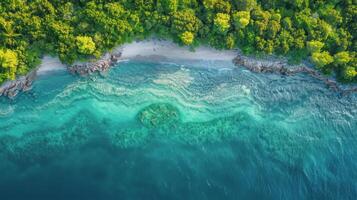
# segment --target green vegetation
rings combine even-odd
[[[0,80],[9,79],[14,79],[15,77],[16,68],[18,64],[17,54],[14,51],[10,50],[4,50],[0,49],[0,64],[2,68],[2,70],[6,73],[2,74],[1,75]]]
[[[328,65],[333,62],[333,58],[328,52],[324,51],[325,52],[316,52],[312,53],[311,60],[312,58],[313,63],[315,63],[318,68],[323,69]]]
[[[2,0],[0,6],[0,83],[9,79],[13,79],[18,75],[24,74],[37,65],[42,55],[50,53],[58,56],[65,63],[71,63],[76,60],[91,57],[97,57],[116,46],[137,39],[141,39],[153,36],[172,40],[179,44],[194,47],[200,44],[207,44],[219,49],[230,49],[238,47],[247,53],[263,52],[269,54],[287,55],[292,57],[301,58],[308,56],[317,67],[327,73],[336,72],[340,80],[349,81],[356,81],[357,60],[356,56],[357,42],[356,38],[357,30],[357,6],[353,0],[239,0],[98,0]]]
[[[95,48],[95,43],[93,41],[91,37],[85,36],[77,36],[76,39],[76,43],[78,50],[79,53],[86,54],[90,54],[94,52],[96,47]]]
[[[194,36],[193,33],[186,31],[183,33],[182,33],[180,37],[182,41],[185,45],[189,45],[192,44],[193,40],[194,40]]]

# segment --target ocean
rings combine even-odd
[[[342,96],[326,88],[324,84],[308,76],[300,75],[289,77],[271,74],[257,74],[235,66],[229,61],[172,60],[130,60],[119,63],[106,73],[82,77],[72,75],[65,71],[46,72],[38,77],[31,91],[20,94],[14,101],[0,96],[0,200],[35,200],[124,199],[260,199],[325,199],[357,199],[357,95]]]

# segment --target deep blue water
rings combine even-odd
[[[0,200],[32,199],[39,200],[124,199],[298,199],[357,199],[357,94],[343,97],[327,89],[321,82],[302,75],[289,77],[255,74],[234,66],[230,62],[180,61],[155,62],[133,60],[120,63],[105,74],[81,78],[59,71],[40,76],[31,91],[20,95],[14,100],[0,98]]]

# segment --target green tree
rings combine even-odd
[[[216,12],[225,13],[229,14],[231,11],[231,5],[229,1],[221,0],[220,1],[219,0],[215,6],[216,8]]]
[[[268,27],[269,20],[271,16],[271,15],[268,11],[264,11],[260,9],[254,9],[251,13],[251,18],[253,19],[255,32],[261,36],[263,36],[265,32]]]
[[[219,0],[203,0],[203,5],[205,9],[209,10],[213,10],[215,7],[215,6]]]
[[[235,11],[237,12],[233,13],[233,20],[236,27],[236,28],[241,29],[239,28],[244,28],[249,24],[250,18],[250,12],[248,11]]]
[[[290,46],[294,45],[293,44],[294,39],[292,35],[288,31],[284,30],[280,33],[279,37],[280,45],[280,52],[285,54],[290,50]]]
[[[309,41],[308,43],[307,41],[307,46],[308,50],[312,53],[316,52],[320,52],[320,50],[324,47],[324,43],[323,43],[319,41]]]
[[[172,29],[174,33],[178,33],[179,34],[184,32],[187,31],[194,33],[197,33],[201,26],[202,26],[202,22],[197,18],[194,11],[190,9],[186,9],[186,10],[176,12],[175,14],[174,12],[172,23]]]
[[[223,13],[219,13],[215,16],[214,21],[214,26],[217,31],[217,32],[221,33],[225,33],[229,30],[230,26],[230,15]]]
[[[76,39],[76,44],[79,52],[83,54],[91,54],[96,50],[96,46],[91,37],[89,36],[77,36]]]
[[[339,11],[338,10],[334,9],[333,5],[329,4],[325,6],[321,8],[320,7],[319,13],[323,18],[325,20],[329,23],[334,25],[338,25],[338,24],[342,23],[342,17]]]
[[[0,27],[1,27],[3,31],[0,32],[1,34],[1,38],[3,38],[4,44],[7,45],[11,46],[15,45],[16,41],[17,38],[21,36],[21,34],[15,32],[15,28],[12,21],[7,21],[3,19],[1,20],[0,18]]]
[[[350,66],[349,66],[345,68],[343,72],[343,78],[346,80],[351,81],[355,78],[357,77],[357,72],[355,68]]]
[[[157,0],[157,4],[158,10],[162,12],[167,14],[172,12],[176,12],[178,7],[178,0]]]
[[[123,16],[125,13],[125,8],[118,2],[112,2],[114,3],[109,3],[104,6],[110,16],[115,17]]]
[[[267,32],[268,38],[272,39],[276,37],[276,36],[280,30],[281,27],[279,22],[275,20],[270,20],[272,21],[269,21],[267,29]]]
[[[8,49],[0,49],[0,68],[4,69],[6,78],[11,80],[15,79],[16,70],[18,65],[18,60],[16,52],[13,51]]]
[[[229,34],[226,39],[226,47],[229,49],[233,49],[235,46],[235,40],[232,34]]]
[[[192,44],[192,43],[194,39],[194,34],[188,31],[186,31],[180,35],[180,38],[182,42],[186,45],[188,45]]]
[[[348,63],[349,61],[350,63],[351,58],[349,54],[349,52],[345,51],[341,52],[340,52],[334,55],[334,62],[339,65],[344,65]]]
[[[333,58],[328,52],[324,51],[325,52],[316,52],[312,53],[312,54],[311,58],[313,63],[319,68],[322,69],[327,65],[333,62],[334,61]]]
[[[257,5],[257,1],[255,0],[236,0],[234,1],[233,1],[235,5],[238,10],[249,11],[256,7]]]
[[[282,25],[284,29],[289,30],[289,31],[292,30],[293,26],[293,24],[290,17],[285,17],[282,21]]]

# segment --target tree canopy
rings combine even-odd
[[[181,45],[186,45],[194,47],[201,44],[208,44],[215,48],[222,49],[240,48],[246,53],[254,53],[263,52],[269,54],[279,54],[298,59],[310,59],[320,69],[325,72],[335,72],[339,79],[349,81],[357,81],[356,71],[357,67],[357,61],[356,57],[357,43],[356,37],[357,31],[357,6],[353,0],[321,0],[317,1],[301,0],[174,0],[51,0],[5,0],[0,2],[0,83],[6,80],[13,79],[18,75],[24,74],[38,65],[40,58],[45,54],[57,55],[65,63],[71,63],[76,60],[99,56],[118,45],[138,39],[153,37],[171,39]]]
[[[3,73],[1,77],[0,76],[0,80],[3,79],[11,79],[11,80],[15,79],[15,74],[18,63],[18,60],[17,55],[14,51],[6,49],[4,50],[0,49],[0,66],[2,67],[1,69]]]
[[[95,50],[96,49],[95,44],[92,39],[91,37],[87,36],[77,36],[76,39],[76,43],[78,50],[79,53],[86,54],[92,54]]]

